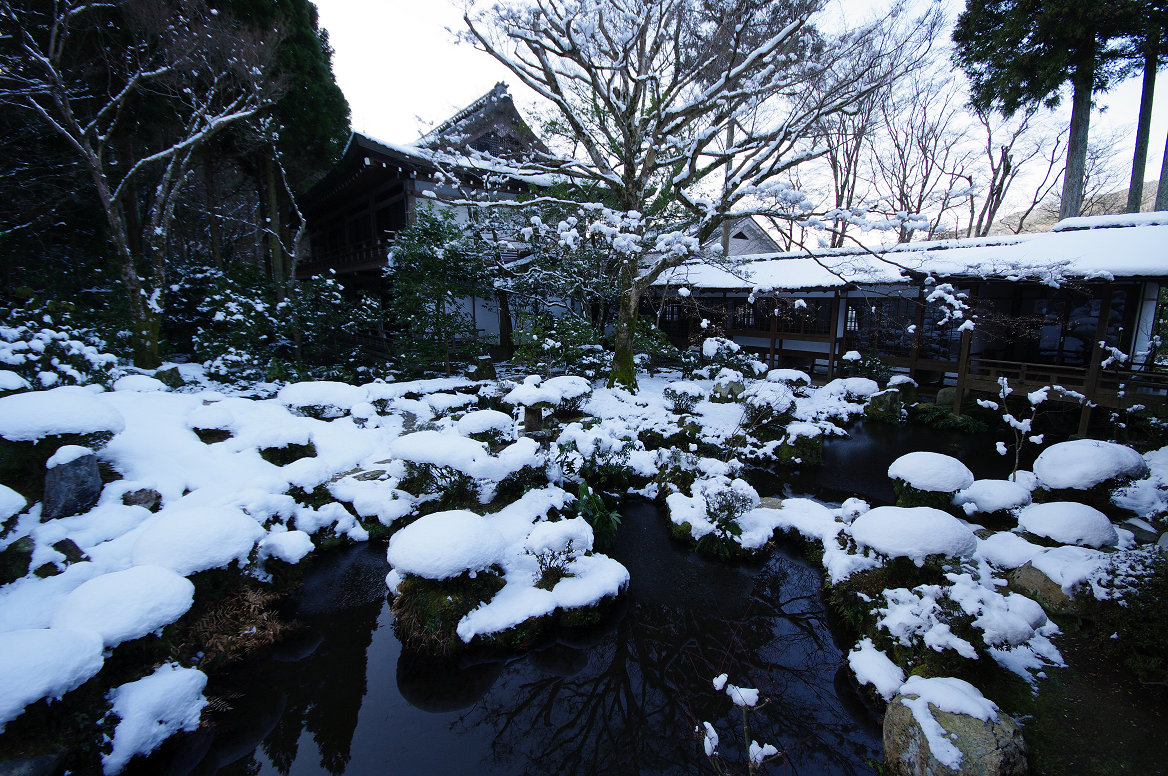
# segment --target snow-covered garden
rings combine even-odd
[[[282,638],[262,606],[232,620],[240,591],[287,592],[307,558],[338,544],[389,538],[387,591],[394,596],[395,630],[407,647],[433,656],[478,650],[523,650],[552,630],[589,628],[629,586],[629,571],[605,554],[619,525],[618,502],[629,494],[661,503],[676,542],[726,562],[761,556],[777,543],[793,541],[822,564],[828,600],[856,641],[846,661],[876,707],[886,704],[885,746],[888,762],[924,757],[958,771],[976,757],[1025,764],[1019,724],[976,683],[986,666],[997,666],[1031,684],[1062,664],[1054,615],[1092,616],[1099,607],[1138,593],[1141,575],[1164,566],[1160,520],[1168,505],[1168,455],[1088,439],[1052,444],[1009,480],[976,480],[964,463],[939,453],[910,452],[889,467],[898,504],[874,506],[854,497],[838,504],[760,494],[749,482],[751,466],[813,466],[827,437],[844,434],[854,418],[888,413],[887,388],[860,376],[815,387],[802,372],[761,369],[726,341],[709,340],[701,366],[684,380],[675,371],[642,377],[638,394],[569,376],[477,380],[461,377],[353,385],[324,381],[232,387],[209,382],[197,364],[171,368],[171,385],[145,373],[124,373],[109,384],[66,385],[35,390],[15,372],[0,373],[7,395],[0,399],[2,558],[0,597],[0,724],[34,738],[60,704],[92,725],[90,751],[106,773],[117,773],[136,755],[149,753],[170,735],[198,726],[209,672]],[[996,744],[954,736],[954,719],[973,720]],[[719,720],[707,720],[699,733],[705,754],[716,758]],[[768,742],[754,742],[749,755],[760,763],[777,753]],[[755,707],[758,692],[737,687],[738,706]]]

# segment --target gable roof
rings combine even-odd
[[[653,285],[686,286],[705,289],[809,290],[839,288],[853,284],[872,285],[908,282],[922,277],[1027,280],[1055,285],[1067,279],[1168,278],[1168,212],[1067,219],[1049,233],[900,244],[876,249],[858,247],[749,256],[736,267],[725,267],[695,260],[662,275]]]

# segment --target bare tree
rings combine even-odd
[[[865,199],[860,193],[860,187],[864,180],[861,174],[866,158],[865,153],[870,146],[871,135],[875,131],[879,104],[885,96],[882,92],[865,96],[850,112],[840,112],[824,118],[816,127],[816,140],[826,148],[824,158],[831,172],[833,210],[849,213]],[[844,243],[849,223],[843,218],[832,233],[829,243],[831,247],[841,247]]]
[[[811,204],[780,176],[823,151],[812,143],[815,126],[826,117],[846,110],[915,65],[929,45],[937,16],[913,25],[893,24],[906,18],[898,9],[887,19],[828,38],[811,34],[816,0],[589,0],[572,3],[538,0],[500,4],[481,11],[466,10],[467,36],[555,108],[559,121],[580,153],[569,160],[533,159],[532,172],[553,172],[574,183],[602,188],[611,207],[596,224],[621,258],[616,281],[620,299],[611,383],[636,389],[633,346],[640,296],[663,272],[686,261],[729,218],[759,214],[794,222]],[[750,42],[761,18],[769,21],[773,33],[758,43]],[[709,77],[717,62],[726,64],[714,78]]]
[[[25,110],[66,141],[90,179],[107,224],[118,275],[129,304],[135,364],[157,366],[160,323],[167,283],[166,246],[176,204],[187,183],[199,150],[223,128],[253,116],[275,97],[267,73],[276,41],[238,26],[200,0],[62,0],[49,4],[4,0],[0,8],[0,104]]]

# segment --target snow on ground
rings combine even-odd
[[[20,714],[25,706],[42,698],[58,699],[67,692],[79,686],[98,672],[103,664],[102,637],[90,630],[77,630],[66,628],[12,630],[0,633],[0,733],[6,724]]]

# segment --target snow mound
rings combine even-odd
[[[231,411],[221,403],[212,403],[212,404],[200,406],[190,411],[186,417],[186,426],[192,429],[219,430],[231,430],[234,426],[236,421]]]
[[[953,504],[963,507],[968,515],[979,513],[988,513],[1012,509],[1031,503],[1031,490],[1021,484],[1006,480],[987,479],[978,480],[955,494]]]
[[[476,572],[501,562],[507,553],[507,542],[501,533],[480,515],[464,510],[452,510],[424,516],[395,534],[390,540],[387,556],[390,565],[400,574],[408,574],[429,579],[440,580],[460,575],[466,571]]]
[[[970,556],[977,549],[977,540],[970,528],[948,513],[929,507],[906,507],[882,506],[873,509],[857,517],[850,526],[851,534],[858,543],[889,557],[908,557],[921,566],[927,555]]]
[[[79,686],[97,673],[103,665],[103,646],[101,637],[92,631],[60,628],[17,630],[0,633],[0,731],[29,704],[46,697],[57,699]]]
[[[273,557],[291,564],[296,564],[312,551],[314,547],[311,538],[306,532],[299,530],[295,530],[268,534],[260,543],[260,552],[263,557]]]
[[[837,378],[824,385],[818,392],[826,396],[839,397],[867,398],[881,390],[877,382],[868,378],[857,377]]]
[[[899,457],[889,466],[888,476],[893,479],[899,479],[918,490],[932,492],[957,492],[969,487],[974,483],[974,477],[968,468],[957,459],[947,455],[931,452],[917,451]]]
[[[811,386],[811,378],[803,371],[792,369],[773,369],[768,372],[765,378],[767,382],[781,382],[798,385]]]
[[[50,469],[71,463],[82,457],[93,454],[93,451],[86,447],[75,445],[65,445],[61,447],[47,460],[45,465],[46,469]]]
[[[1051,502],[1030,505],[1019,512],[1019,528],[1030,533],[1051,539],[1060,543],[1097,548],[1117,545],[1118,534],[1107,516],[1091,506],[1075,502]]]
[[[151,376],[137,374],[133,374],[122,377],[113,384],[114,391],[147,392],[153,392],[166,391],[170,389],[161,381]]]
[[[564,375],[548,379],[543,383],[544,387],[559,392],[562,401],[570,401],[587,395],[592,392],[591,382],[583,377],[571,375]]]
[[[1109,479],[1123,476],[1137,478],[1144,476],[1148,470],[1147,464],[1139,453],[1128,447],[1114,443],[1090,439],[1082,439],[1053,444],[1038,455],[1034,463],[1033,470],[1041,485],[1049,489],[1070,489],[1087,490]]]
[[[848,662],[859,684],[871,684],[886,702],[891,700],[897,693],[905,681],[905,675],[902,669],[890,660],[884,652],[876,648],[871,638],[865,637],[848,655]]]
[[[27,503],[25,498],[17,492],[5,485],[0,484],[0,521],[6,520],[10,517],[22,511]]]
[[[51,390],[26,392],[0,398],[0,436],[11,441],[34,441],[49,435],[76,434],[87,434],[103,432],[120,433],[126,426],[121,414],[96,397],[89,389],[79,386],[62,386]]]
[[[467,436],[495,431],[502,433],[509,438],[513,435],[514,422],[511,416],[498,410],[484,409],[469,412],[457,421],[454,427],[458,434]]]
[[[1025,564],[1044,552],[1044,548],[1038,545],[1033,544],[1017,534],[1008,532],[998,532],[983,540],[979,540],[976,556],[995,566],[1004,569],[1015,569]]]
[[[552,405],[558,404],[562,398],[562,392],[553,386],[542,385],[542,379],[536,375],[526,377],[523,383],[515,387],[502,398],[505,403],[514,405],[533,406],[541,404]]]
[[[99,635],[108,649],[123,642],[142,637],[173,623],[189,610],[193,602],[194,585],[184,577],[167,568],[147,565],[140,565],[125,570],[102,575],[84,582],[65,597],[54,612],[51,624],[54,629],[64,628],[90,631]]]
[[[355,405],[370,400],[366,388],[335,381],[308,381],[310,382],[291,383],[280,389],[275,398],[281,404],[291,407],[314,407],[332,408],[337,411],[331,414],[335,417],[347,412]]]
[[[571,519],[537,523],[529,533],[524,543],[524,549],[533,554],[542,554],[567,551],[570,543],[572,554],[579,554],[591,551],[594,541],[594,531],[585,519],[578,517]]]
[[[106,775],[120,773],[133,756],[149,754],[170,736],[180,731],[193,731],[198,727],[202,711],[208,703],[202,694],[207,682],[207,676],[195,668],[184,668],[172,663],[160,666],[149,676],[117,687],[110,692],[111,710],[120,720],[114,730],[111,753],[102,755],[103,771]]]
[[[265,535],[264,529],[253,519],[234,507],[216,507],[192,508],[163,512],[143,530],[133,545],[132,558],[135,565],[155,565],[169,568],[185,576],[208,569],[224,567],[234,562],[244,564],[256,543]]]
[[[0,370],[0,391],[18,391],[31,389],[31,384],[17,373],[7,370]]]
[[[963,680],[950,677],[930,677],[910,676],[900,690],[902,703],[910,709],[925,735],[931,752],[938,762],[957,770],[963,757],[961,751],[952,743],[944,729],[933,717],[928,707],[932,706],[942,711],[971,716],[984,721],[998,721],[998,710],[996,704],[985,698],[977,688]]]

